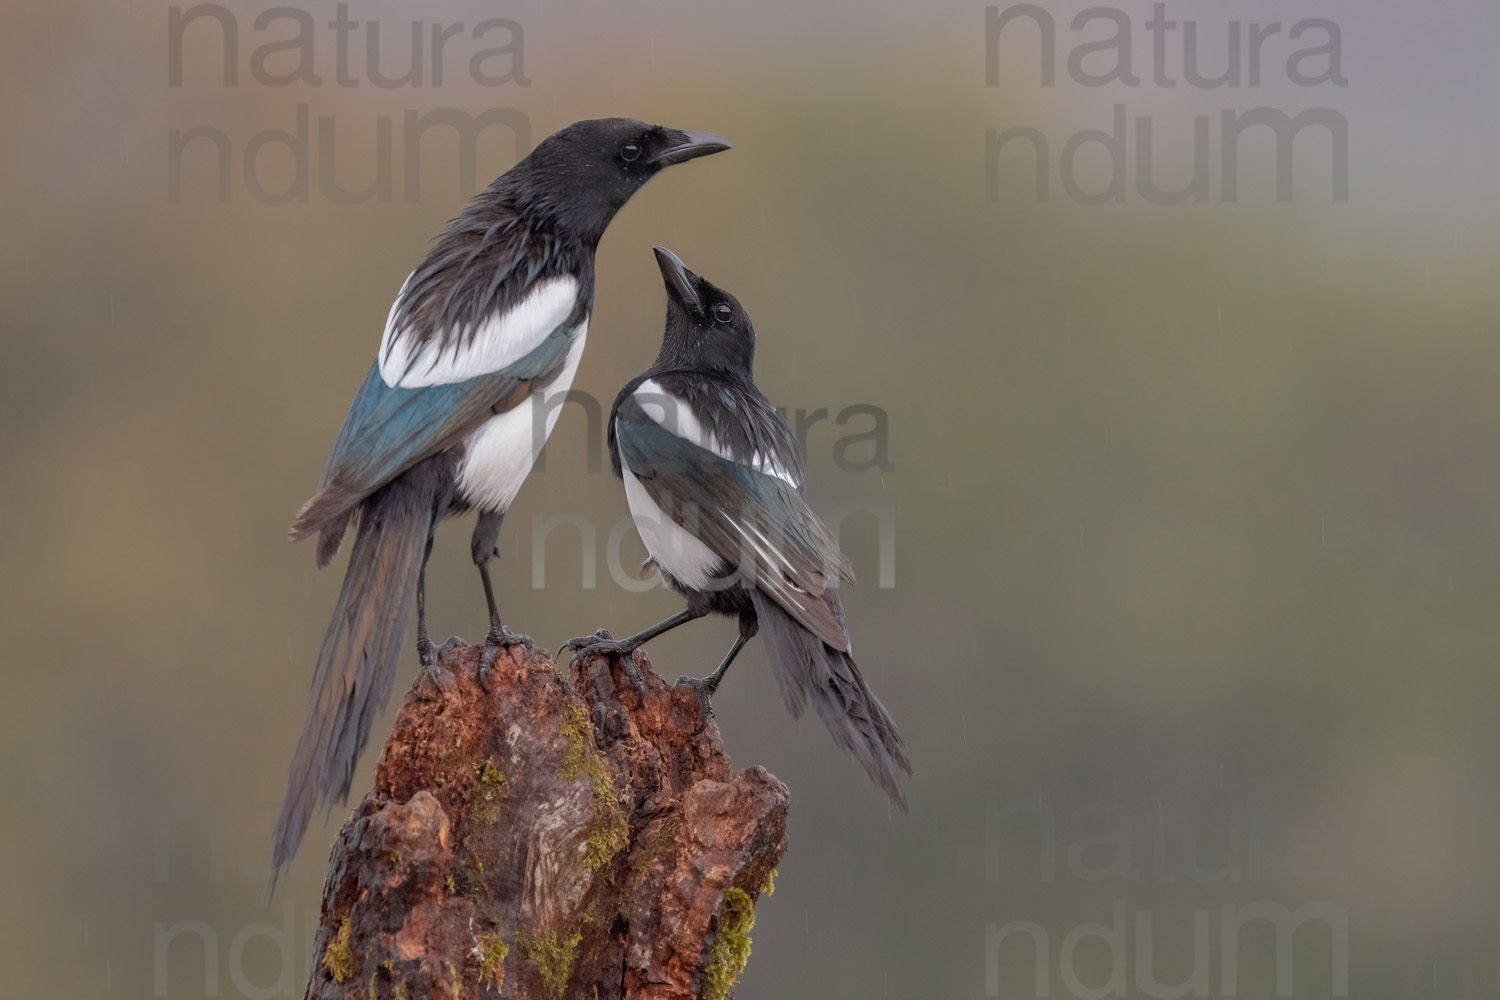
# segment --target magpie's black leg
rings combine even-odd
[[[420,662],[425,669],[434,674],[435,681],[436,654],[427,632],[425,610],[425,570],[433,547],[436,524],[435,516],[430,523],[427,535],[417,587],[416,603],[417,611],[416,644]]]
[[[739,635],[721,663],[712,673],[701,679],[688,676],[679,677],[677,681],[679,685],[686,684],[695,688],[699,695],[705,720],[713,714],[711,700],[730,665],[747,642],[758,633],[758,622],[753,611],[741,612]]]
[[[533,640],[528,636],[518,635],[502,624],[488,567],[489,560],[498,553],[496,544],[504,512],[483,511],[479,515],[471,541],[471,554],[481,576],[489,615],[489,628],[485,638],[479,670],[479,679],[483,687],[488,688],[488,678],[495,659],[501,649],[517,645],[534,646]]]
[[[644,694],[644,683],[635,665],[633,655],[636,649],[653,639],[678,626],[706,615],[706,610],[696,611],[689,607],[652,626],[624,639],[615,640],[607,629],[599,629],[593,635],[576,637],[568,640],[559,647],[559,652],[570,649],[574,651],[574,659],[587,654],[601,653],[607,656],[620,659],[628,677],[639,694]]]

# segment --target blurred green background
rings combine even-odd
[[[0,451],[0,617],[7,696],[0,703],[0,932],[10,995],[97,998],[302,995],[326,849],[342,816],[314,828],[270,909],[261,900],[273,821],[340,569],[314,571],[312,548],[283,542],[374,350],[391,297],[463,199],[456,142],[438,129],[422,142],[419,197],[404,199],[403,114],[510,107],[530,122],[530,144],[576,118],[618,114],[729,135],[736,149],[658,177],[625,208],[602,243],[592,340],[576,384],[603,404],[656,353],[663,297],[649,245],[660,242],[743,299],[758,328],[758,383],[789,410],[875,405],[888,415],[888,470],[836,462],[836,444],[870,419],[809,429],[810,496],[821,511],[877,496],[894,516],[894,587],[882,588],[877,519],[851,515],[841,533],[862,580],[845,598],[862,668],[904,731],[915,765],[910,816],[897,815],[815,721],[787,718],[758,644],[750,645],[715,704],[735,764],[764,764],[792,788],[791,840],[774,896],[762,902],[741,997],[1155,996],[1199,969],[1196,996],[1277,996],[1278,942],[1265,921],[1222,938],[1226,916],[1315,904],[1281,957],[1295,997],[1333,996],[1345,943],[1350,997],[1489,997],[1500,987],[1500,745],[1494,663],[1500,652],[1500,312],[1496,7],[1475,2],[1168,5],[1169,16],[1197,20],[1205,73],[1225,67],[1227,24],[1327,18],[1339,28],[1344,86],[1289,83],[1286,37],[1269,42],[1260,87],[1166,88],[1153,84],[1147,3],[1128,2],[1140,85],[1079,86],[1065,54],[1108,29],[1068,30],[1081,5],[1046,4],[1058,19],[1058,85],[1041,87],[1034,29],[1007,29],[987,88],[984,4],[846,5],[352,3],[350,17],[382,24],[382,70],[404,73],[409,24],[511,18],[524,28],[522,82],[475,84],[466,61],[489,43],[455,35],[443,84],[373,87],[356,34],[349,87],[337,86],[331,3],[310,3],[319,85],[258,83],[250,55],[296,25],[253,26],[270,4],[227,3],[238,31],[238,86],[224,87],[218,27],[204,18],[186,31],[181,85],[169,86],[169,7],[151,0],[11,0],[0,15]],[[617,481],[586,470],[587,420],[572,406],[504,526],[499,577],[507,620],[549,645],[601,625],[632,631],[677,607],[669,593],[632,594],[610,581],[603,541],[627,512]],[[1133,130],[1124,200],[1085,207],[1059,187],[1058,150],[1079,129],[1107,129],[1116,103],[1155,122],[1160,186],[1186,183],[1193,116],[1209,117],[1214,168],[1209,200],[1164,207],[1137,196]],[[1278,202],[1270,142],[1246,138],[1237,202],[1221,198],[1219,114],[1259,107],[1335,109],[1349,125],[1349,200],[1331,199],[1329,139],[1313,128],[1297,140],[1294,197]],[[256,133],[295,127],[299,104],[310,114],[310,196],[268,206],[246,188],[241,157]],[[485,617],[463,522],[441,532],[430,575],[434,633],[481,637]],[[373,180],[378,118],[393,119],[392,199],[336,205],[319,186],[318,118],[332,119],[341,186]],[[664,676],[707,671],[733,637],[719,620],[670,634],[649,650]],[[986,129],[1033,126],[1051,140],[1051,199],[1040,204],[1022,146],[1001,155],[987,198]],[[533,517],[577,512],[597,526],[598,587],[585,589],[578,534],[562,527],[547,541],[544,588],[533,585]],[[178,199],[169,196],[169,132],[215,127],[232,143],[231,192],[221,201],[210,143],[188,147]],[[516,160],[516,137],[497,127],[480,138],[474,161],[481,185]],[[273,144],[261,154],[266,188],[290,182],[291,158]],[[1104,187],[1099,145],[1077,153],[1085,188]]]

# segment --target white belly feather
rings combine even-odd
[[[639,534],[649,554],[661,569],[683,585],[695,589],[705,589],[714,575],[726,568],[726,562],[701,541],[669,518],[654,501],[630,469],[622,452],[621,469],[628,505]]]
[[[586,321],[576,333],[562,369],[550,386],[533,394],[511,409],[490,418],[466,438],[464,458],[458,472],[459,489],[466,502],[485,510],[505,511],[515,498],[560,415],[563,399],[571,386],[584,350],[587,331]]]

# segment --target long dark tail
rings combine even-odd
[[[374,718],[387,702],[405,639],[406,629],[434,520],[437,488],[429,475],[402,475],[365,501],[359,513],[358,531],[334,614],[321,649],[313,679],[309,713],[290,768],[289,783],[275,833],[272,891],[278,874],[295,853],[317,803],[346,802],[357,760],[366,744]]]
[[[867,685],[850,655],[831,647],[790,616],[771,599],[757,591],[753,595],[761,635],[789,712],[800,719],[808,698],[837,743],[852,754],[868,774],[904,812],[908,804],[897,769],[909,775],[912,769],[901,737],[886,710]]]

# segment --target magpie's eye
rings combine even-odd
[[[719,303],[713,310],[713,315],[716,321],[720,323],[729,323],[733,315],[733,309],[726,303]]]
[[[621,149],[620,154],[621,158],[626,162],[631,162],[637,159],[641,153],[641,147],[637,144],[632,143],[626,145]]]

